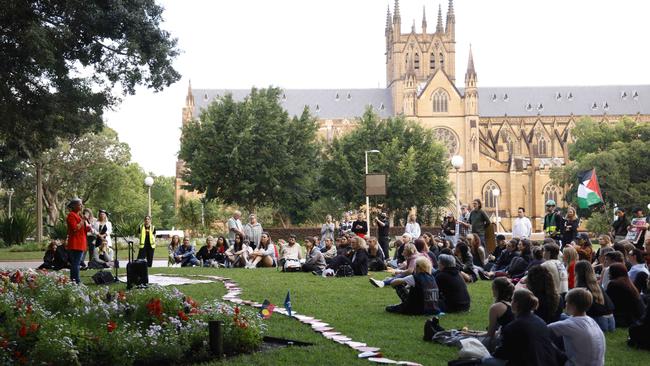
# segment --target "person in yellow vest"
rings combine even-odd
[[[148,267],[152,267],[155,247],[156,247],[155,238],[155,227],[151,223],[151,217],[147,215],[144,218],[144,224],[139,227],[139,231],[138,235],[139,241],[139,246],[138,259],[146,259]]]

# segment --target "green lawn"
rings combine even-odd
[[[366,277],[342,278],[324,278],[302,273],[282,274],[273,269],[235,270],[192,268],[159,268],[150,272],[184,275],[203,274],[226,276],[236,281],[243,290],[241,298],[261,302],[266,299],[282,307],[287,290],[291,290],[293,308],[295,312],[316,317],[331,325],[337,330],[357,341],[381,348],[385,356],[397,360],[406,360],[418,362],[424,365],[446,365],[447,361],[456,358],[457,349],[427,342],[421,341],[425,316],[405,316],[389,314],[384,311],[385,305],[395,303],[398,299],[390,288],[379,289],[371,286]],[[315,343],[310,347],[285,348],[257,354],[241,356],[221,362],[212,362],[204,365],[356,365],[369,365],[368,361],[359,359],[351,348],[327,340],[296,320],[276,314],[268,322],[268,335]],[[445,315],[441,320],[441,325],[446,328],[457,328],[484,329],[487,325],[487,310],[491,302],[490,291],[490,282],[484,281],[469,286],[472,297],[472,311],[461,314]],[[607,335],[607,365],[650,365],[650,352],[632,350],[625,345],[627,330],[618,330],[614,333]],[[197,299],[209,299],[221,297],[226,291],[220,283],[180,286],[180,290]],[[92,271],[83,272],[84,282],[89,283]],[[384,278],[383,273],[374,273],[373,278]]]

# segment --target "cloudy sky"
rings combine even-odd
[[[384,29],[388,1],[368,0],[329,0],[325,1],[257,0],[218,1],[203,0],[161,1],[166,10],[164,27],[176,37],[183,52],[174,64],[184,78],[159,94],[141,88],[136,95],[125,98],[120,106],[105,115],[108,125],[118,131],[121,140],[130,144],[134,160],[148,171],[160,175],[174,175],[176,157],[179,147],[181,112],[190,78],[194,88],[242,88],[276,86],[287,88],[373,88],[385,86]],[[616,85],[650,84],[649,55],[647,17],[650,12],[650,2],[634,0],[456,0],[454,4],[456,17],[456,79],[462,83],[471,42],[480,86]],[[421,29],[422,9],[425,5],[429,30],[435,30],[438,5],[442,4],[444,19],[448,1],[401,0],[402,32],[409,32],[414,18],[417,32]],[[391,12],[394,0],[390,0]]]

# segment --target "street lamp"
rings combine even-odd
[[[496,188],[492,190],[492,193],[495,198],[496,219],[496,221],[498,230],[498,228],[500,221],[498,206],[498,199],[500,195],[500,190],[497,188]]]
[[[148,188],[148,216],[151,217],[151,188],[154,183],[154,179],[151,177],[149,176],[145,178],[144,183]]]
[[[8,205],[8,217],[11,218],[12,216],[12,195],[14,194],[14,190],[15,189],[11,188],[7,190],[8,198],[9,196]]]
[[[370,217],[369,200],[369,196],[366,195],[366,213],[367,231],[366,235],[370,237]],[[369,150],[365,151],[365,174],[367,175],[369,174],[368,163],[368,153],[378,153],[381,151],[374,149],[373,150]]]
[[[451,163],[456,172],[456,212],[456,225],[455,229],[456,237],[459,237],[460,219],[461,212],[460,207],[460,201],[459,199],[460,191],[459,170],[462,168],[464,161],[463,157],[459,155],[454,155],[451,159]]]

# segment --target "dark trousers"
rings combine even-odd
[[[143,248],[140,248],[138,254],[137,258],[140,259],[146,259],[148,267],[152,267],[155,247],[154,249],[150,245],[146,244]]]
[[[318,266],[314,264],[310,264],[306,263],[302,265],[302,269],[304,272],[321,271],[321,268]]]
[[[70,278],[71,280],[78,284],[80,283],[80,264],[82,256],[84,252],[79,250],[70,250],[69,253],[70,263],[71,261]]]
[[[389,244],[390,238],[385,236],[384,237],[380,237],[378,238],[378,242],[384,253],[384,257],[386,258],[390,258],[389,251]]]

